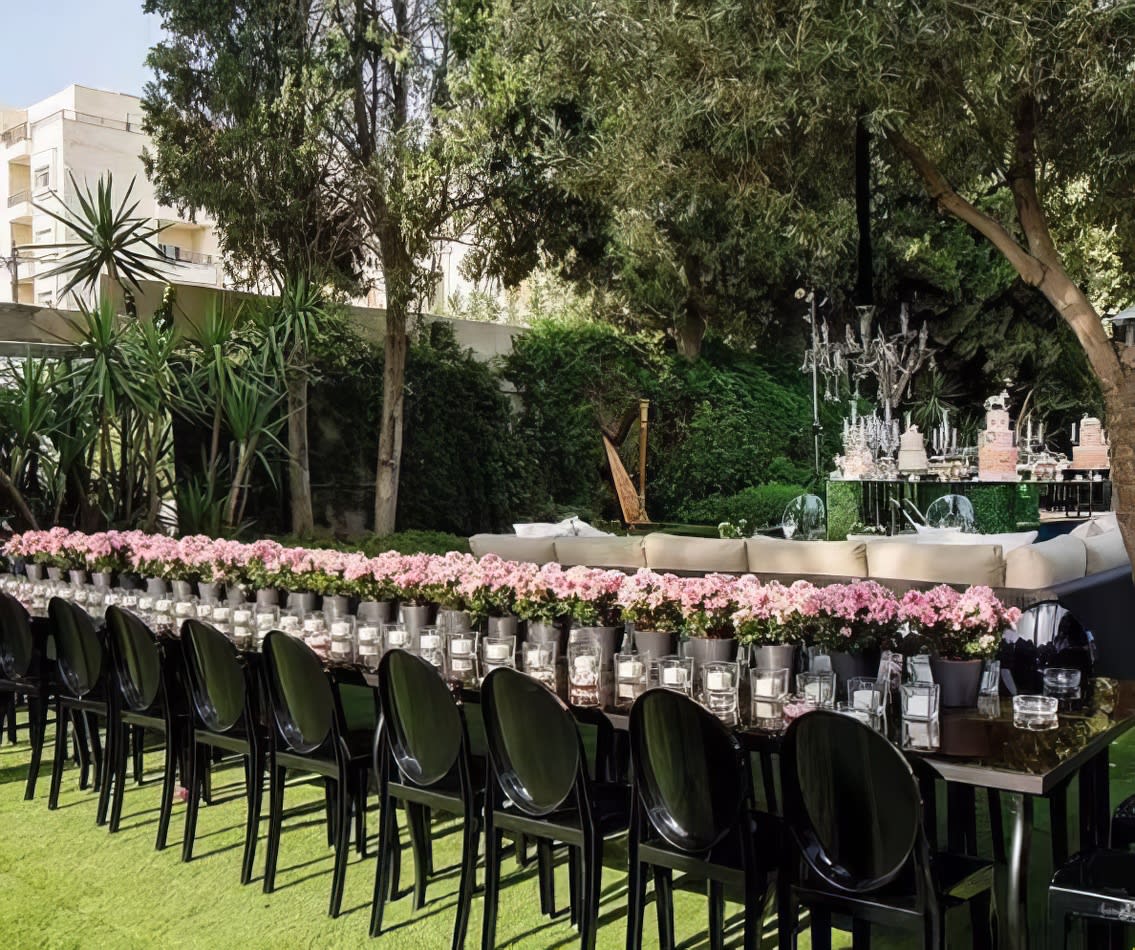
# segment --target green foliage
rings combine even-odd
[[[829,540],[845,540],[847,536],[860,521],[860,508],[862,500],[862,484],[850,481],[828,481],[826,493],[826,508],[828,532],[827,536]]]
[[[785,508],[792,499],[806,492],[805,488],[798,485],[773,483],[749,487],[731,495],[713,495],[687,504],[680,509],[680,517],[688,522],[717,524],[724,521],[738,524],[744,520],[750,531],[779,525]]]
[[[443,554],[453,551],[469,553],[468,538],[444,532],[414,529],[383,536],[370,534],[348,539],[340,539],[318,534],[313,537],[301,537],[293,535],[280,536],[275,539],[284,545],[350,551],[360,551],[368,556],[372,557],[387,551],[396,551],[403,554],[425,553],[432,554]]]

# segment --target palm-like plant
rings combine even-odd
[[[89,186],[81,186],[72,173],[69,178],[79,206],[77,210],[68,206],[60,196],[53,193],[62,210],[36,204],[37,209],[63,224],[77,235],[76,240],[36,246],[36,250],[57,251],[56,266],[44,276],[70,275],[60,295],[67,295],[77,286],[94,287],[104,270],[112,283],[126,292],[131,288],[137,289],[142,279],[166,280],[154,265],[165,260],[154,239],[164,228],[152,224],[149,219],[135,215],[139,202],[130,203],[135,179],[131,180],[121,201],[116,204],[113,197],[113,180],[109,171],[105,177],[101,175],[93,192]]]

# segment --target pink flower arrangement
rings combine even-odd
[[[815,589],[814,600],[820,621],[816,629],[816,643],[833,651],[856,653],[876,647],[891,647],[899,625],[899,601],[891,590],[874,581],[866,580],[852,583],[833,584]]]
[[[617,601],[618,594],[627,578],[622,572],[579,566],[566,568],[554,562],[546,564],[534,571],[525,571],[515,576],[515,598],[512,609],[521,619],[539,622],[550,623],[569,616],[584,626],[615,626],[621,621],[621,609]]]
[[[622,609],[623,619],[634,623],[638,630],[676,633],[682,628],[682,590],[685,579],[672,574],[659,574],[647,568],[641,568],[633,575],[626,578],[622,584],[616,599]]]
[[[899,619],[909,624],[914,631],[928,638],[937,654],[944,659],[970,659],[994,657],[999,650],[1003,631],[1015,625],[1021,615],[1019,609],[1005,606],[987,586],[973,586],[961,592],[944,583],[928,590],[911,590],[904,595],[899,606]]]
[[[683,578],[680,595],[680,608],[686,632],[690,637],[729,638],[735,637],[735,630],[733,616],[737,609],[737,590],[740,580],[735,575],[715,574]]]
[[[801,644],[812,640],[820,613],[819,589],[809,582],[801,580],[787,586],[775,581],[764,584],[750,574],[739,579],[735,589],[737,607],[732,616],[741,642],[754,645]]]

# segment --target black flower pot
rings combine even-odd
[[[853,678],[876,678],[882,654],[877,648],[853,654],[845,652],[835,651],[829,654],[832,670],[836,677],[836,700],[841,701],[846,699],[847,681]]]
[[[931,672],[935,683],[939,685],[940,693],[939,700],[942,707],[976,707],[981,686],[983,663],[982,659],[950,660],[931,655],[930,660]]]

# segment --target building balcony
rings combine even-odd
[[[0,133],[0,150],[4,151],[6,160],[13,161],[25,157],[30,157],[31,150],[30,127],[28,123],[24,122],[9,128]]]
[[[12,223],[21,223],[30,224],[34,211],[32,194],[30,190],[20,190],[9,195],[7,200],[8,212],[8,220]]]
[[[219,286],[219,268],[211,255],[203,254],[172,245],[158,244],[159,250],[167,263],[160,268],[168,277],[171,282]]]

